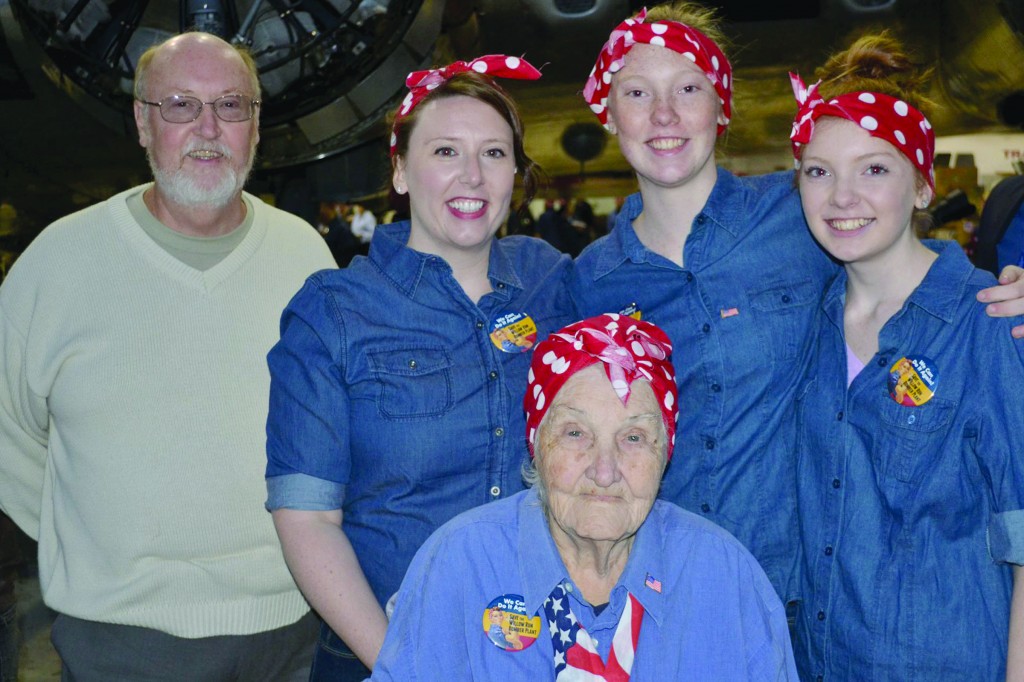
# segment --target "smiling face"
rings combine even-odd
[[[408,191],[410,199],[411,231],[408,246],[420,252],[437,255],[448,260],[457,254],[487,250],[494,235],[507,218],[514,184],[515,170],[512,129],[497,111],[489,105],[471,97],[459,95],[435,99],[422,105],[415,128],[410,133],[407,153],[396,160],[393,181],[397,192]]]
[[[908,159],[887,141],[874,137],[853,122],[833,117],[826,117],[818,120],[813,136],[803,150],[799,175],[799,187],[804,213],[813,235],[828,252],[844,263],[866,262],[900,253],[917,243],[911,221],[915,206],[926,207],[931,197],[931,192]]]
[[[241,122],[226,122],[218,119],[210,105],[204,105],[199,117],[191,123],[169,123],[161,118],[159,107],[135,102],[135,114],[141,146],[145,147],[155,182],[155,193],[165,202],[188,208],[218,208],[238,199],[252,165],[258,137],[258,107],[252,119]],[[147,69],[142,98],[156,103],[174,95],[188,95],[209,103],[225,95],[235,94],[256,99],[251,74],[237,52],[224,42],[205,34],[189,33],[170,40],[159,48]]]
[[[666,461],[666,431],[654,392],[645,380],[634,381],[626,406],[616,394],[602,366],[599,362],[573,375],[558,392],[539,429],[536,465],[549,512],[549,525],[557,543],[561,537],[599,542],[625,539],[635,534],[647,516],[656,498]]]
[[[641,186],[676,187],[696,181],[712,186],[716,178],[714,155],[718,123],[725,123],[718,95],[705,74],[689,59],[671,49],[643,44],[634,46],[626,56],[623,68],[613,76],[609,101],[609,127],[617,135],[622,153],[636,172]]]

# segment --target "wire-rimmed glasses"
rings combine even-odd
[[[184,95],[172,95],[158,102],[154,102],[138,99],[140,103],[158,107],[162,118],[169,123],[189,123],[198,119],[205,105],[211,105],[215,114],[220,120],[227,122],[243,122],[251,119],[261,101],[241,95],[225,95],[211,102],[205,102],[195,97]]]

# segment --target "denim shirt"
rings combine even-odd
[[[408,249],[409,222],[376,228],[368,258],[356,258],[348,268],[313,274],[283,312],[280,341],[268,354],[271,382],[267,451],[268,509],[343,510],[343,528],[381,605],[396,591],[415,551],[435,528],[462,511],[522,490],[521,466],[526,455],[523,404],[531,353],[499,351],[489,336],[492,320],[506,313],[527,313],[537,325],[537,342],[577,317],[568,293],[569,259],[541,241],[523,236],[496,240],[491,247],[488,274],[493,290],[475,303],[465,295],[444,259]]]
[[[661,326],[671,338],[679,391],[679,418],[675,454],[663,480],[661,497],[712,520],[734,534],[756,556],[784,601],[790,593],[788,578],[796,552],[795,487],[795,420],[791,405],[801,370],[798,362],[824,287],[837,268],[810,237],[790,172],[740,179],[719,168],[717,182],[703,210],[696,217],[684,247],[684,268],[644,248],[631,224],[643,209],[640,195],[628,197],[611,234],[595,242],[577,259],[572,291],[583,316],[620,311],[634,302],[644,319]]]
[[[847,275],[841,273],[827,291],[817,325],[817,346],[812,352],[798,402],[801,441],[799,451],[799,511],[804,558],[801,578],[804,603],[797,625],[796,658],[806,680],[1002,680],[1005,673],[1012,570],[1005,562],[1024,563],[1024,396],[1024,346],[1011,338],[1010,328],[1021,320],[989,318],[974,297],[977,291],[995,283],[991,275],[972,267],[956,243],[926,242],[940,256],[905,304],[879,331],[879,351],[847,388],[843,322]],[[903,357],[926,357],[936,379],[933,398],[916,407],[898,404],[889,392],[890,368]]]
[[[640,681],[797,680],[783,607],[756,561],[739,543],[720,528],[667,502],[657,501],[637,533],[627,562],[605,609],[596,614],[569,575],[549,531],[547,519],[534,489],[516,496],[461,515],[434,534],[416,556],[403,583],[372,678],[373,682],[394,681],[505,680],[512,682],[554,679],[554,647],[543,603],[557,585],[563,585],[572,614],[597,643],[597,653],[607,662],[618,622],[631,593],[644,608],[631,678]],[[540,617],[540,634],[529,646],[512,652],[495,645],[484,626],[485,610],[492,601],[507,594],[521,597],[526,615]],[[586,674],[572,679],[596,679]]]

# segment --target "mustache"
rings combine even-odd
[[[230,148],[220,142],[213,140],[199,140],[193,139],[188,142],[182,151],[182,156],[186,156],[193,152],[199,151],[204,152],[211,152],[219,154],[227,159],[233,158]]]

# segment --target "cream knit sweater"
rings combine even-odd
[[[264,510],[265,426],[269,384],[265,355],[276,341],[281,310],[311,272],[334,265],[323,241],[309,225],[250,196],[255,221],[241,244],[221,262],[203,273],[182,264],[153,242],[132,218],[125,201],[138,187],[54,223],[37,238],[16,263],[0,292],[0,506],[29,534],[38,539],[40,580],[45,602],[55,610],[84,619],[148,627],[184,637],[255,633],[291,624],[309,610],[286,569],[270,515]]]

